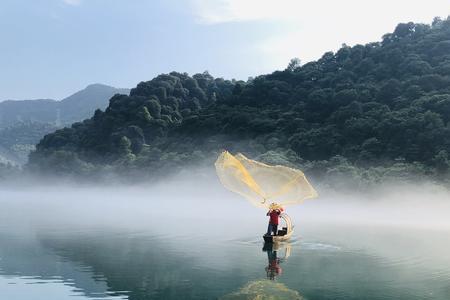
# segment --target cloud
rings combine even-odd
[[[279,23],[283,29],[274,35],[266,37],[259,46],[262,52],[273,58],[273,62],[280,67],[287,64],[289,58],[299,57],[305,62],[317,59],[326,51],[335,51],[344,43],[349,45],[362,44],[380,40],[383,34],[393,31],[396,25],[401,22],[419,22],[430,23],[435,16],[446,17],[450,12],[447,0],[431,0],[426,4],[421,2],[417,3],[406,0],[400,0],[393,2],[389,0],[368,1],[354,0],[333,1],[325,0],[317,0],[294,10],[297,17],[287,12],[284,18]]]
[[[450,13],[448,6],[448,0],[430,0],[425,3],[420,1],[400,0],[395,1],[387,0],[380,0],[376,1],[366,0],[340,0],[342,1],[328,0],[305,1],[299,0],[188,0],[199,23],[206,24],[213,24],[265,20],[275,20],[282,21],[320,19],[324,20],[325,18],[330,17],[342,22],[359,16],[372,18],[377,18],[379,23],[383,23],[383,18],[386,14],[389,16],[394,16],[401,21],[406,18],[413,19],[418,17],[421,22],[424,16],[428,17],[437,15],[445,16]]]
[[[213,24],[233,22],[254,21],[259,20],[282,19],[295,17],[299,10],[301,2],[296,0],[280,0],[276,1],[272,0],[191,0],[192,5],[198,22],[204,24]]]
[[[262,67],[268,71],[275,69],[283,69],[292,57],[299,57],[304,63],[319,58],[325,51],[335,51],[344,43],[351,45],[380,40],[383,34],[393,31],[397,23],[410,21],[430,23],[435,16],[446,17],[450,12],[447,0],[430,0],[426,2],[403,0],[380,0],[376,1],[362,0],[317,0],[313,1],[291,0],[189,0],[196,22],[206,26],[230,23],[259,22],[268,22],[260,28],[266,33],[260,40],[252,45],[256,53],[264,57]]]
[[[81,4],[81,0],[63,0],[64,3],[68,5],[77,6]]]

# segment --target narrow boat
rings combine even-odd
[[[277,234],[275,235],[269,235],[265,234],[264,233],[263,238],[266,243],[275,243],[279,242],[286,241],[292,236],[293,231],[293,227],[292,222],[290,218],[286,213],[283,213],[279,216],[283,225],[282,229],[278,230]]]

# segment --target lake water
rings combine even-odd
[[[101,189],[82,193],[55,190],[53,194],[43,189],[34,192],[0,191],[0,300],[66,299],[267,299],[348,299],[450,299],[450,232],[444,229],[379,224],[373,225],[306,218],[301,214],[317,204],[312,203],[290,211],[296,226],[292,241],[271,247],[263,243],[261,234],[267,228],[264,212],[233,199],[234,209],[226,210],[230,202],[187,202],[169,211],[175,205],[163,202],[160,198],[149,200],[140,193],[130,197],[130,191],[105,194]],[[205,198],[209,191],[194,192],[196,200]]]

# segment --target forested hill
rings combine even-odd
[[[284,71],[278,71],[243,82],[230,81],[211,77],[207,72],[190,77],[184,73],[161,75],[132,89],[129,96],[115,95],[105,111],[97,110],[92,118],[46,136],[37,146],[37,151],[30,156],[29,167],[34,170],[48,170],[61,173],[91,173],[104,168],[120,171],[140,170],[145,173],[156,174],[182,166],[187,163],[209,158],[222,149],[242,151],[250,156],[285,164],[298,164],[312,172],[362,172],[369,169],[378,174],[417,171],[423,174],[439,176],[449,170],[450,162],[450,21],[435,19],[432,25],[408,23],[398,25],[393,32],[383,36],[382,41],[351,47],[345,45],[335,53],[325,53],[320,60],[301,65],[294,59]]]

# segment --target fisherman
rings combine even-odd
[[[269,222],[268,226],[267,235],[272,235],[272,232],[276,237],[277,233],[277,229],[279,222],[279,215],[281,214],[281,210],[278,205],[277,205],[273,203],[270,206],[269,210],[266,215],[269,216]]]

